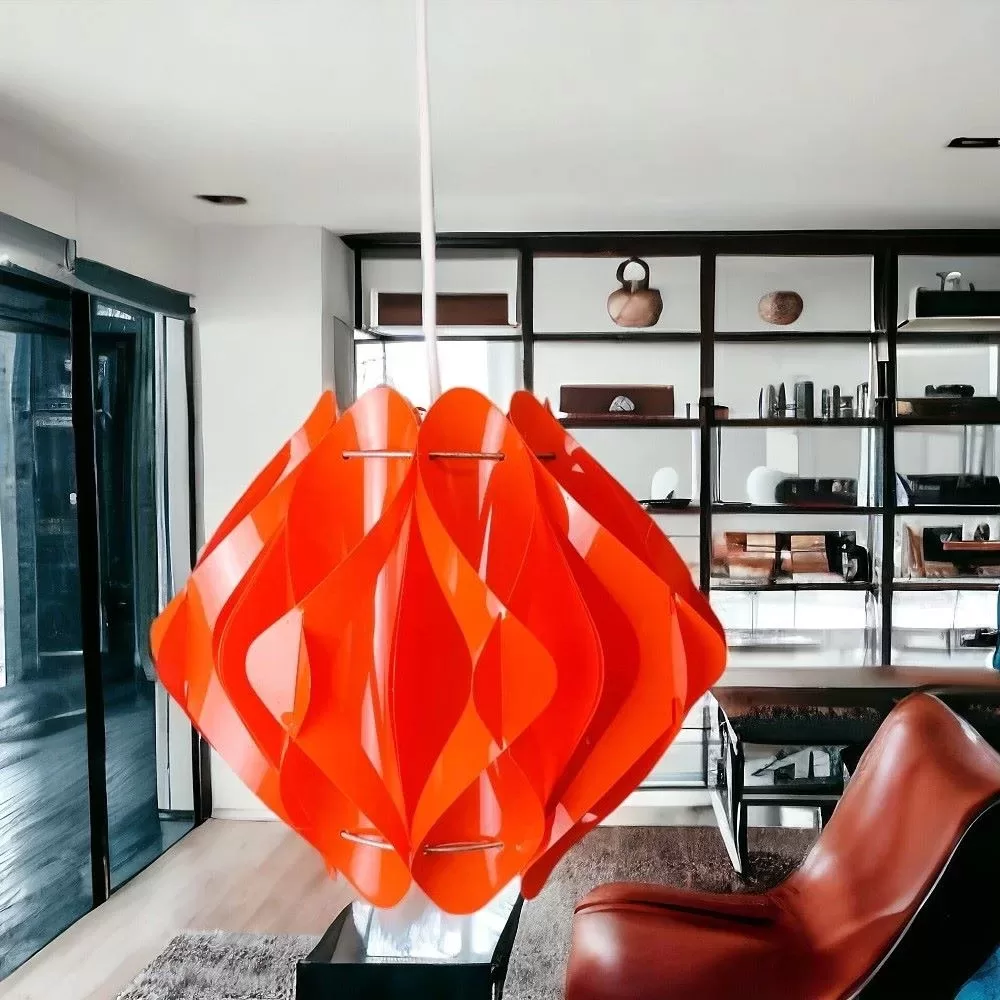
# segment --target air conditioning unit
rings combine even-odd
[[[470,337],[486,339],[515,334],[519,328],[519,256],[515,253],[464,253],[459,256],[441,252],[437,266],[437,325],[442,337]],[[422,319],[421,285],[422,279],[419,259],[412,258],[365,258],[362,267],[362,288],[364,296],[364,330],[388,338],[420,334]]]
[[[926,331],[946,333],[991,332],[1000,331],[1000,290],[978,290],[970,283],[968,288],[962,288],[962,276],[958,271],[937,273],[941,280],[940,289],[917,287],[911,290],[907,320],[899,325],[899,333]]]

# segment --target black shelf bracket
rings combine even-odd
[[[881,605],[881,637],[879,662],[883,665],[892,665],[892,626],[893,596],[892,581],[895,574],[896,483],[895,464],[895,402],[897,395],[897,347],[898,257],[896,249],[891,246],[874,258],[875,326],[884,338],[886,354],[884,398],[875,400],[883,422],[881,441],[881,503],[883,508],[880,571],[884,584]]]
[[[712,511],[715,487],[714,462],[715,457],[714,434],[715,391],[714,387],[716,280],[716,254],[704,251],[700,257],[700,309],[701,343],[699,366],[700,380],[699,403],[700,441],[699,522],[699,586],[703,593],[709,594],[711,589],[712,530]]]

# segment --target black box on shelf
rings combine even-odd
[[[901,493],[900,502],[904,505],[936,504],[945,505],[967,505],[1000,504],[1000,478],[993,475],[947,474],[923,474],[906,476],[897,474]]]

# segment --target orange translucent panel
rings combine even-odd
[[[706,596],[698,589],[685,563],[670,541],[644,509],[616,480],[565,431],[546,406],[529,393],[521,391],[512,396],[510,418],[528,445],[538,453],[553,456],[545,463],[548,473],[582,508],[610,532],[668,586],[677,601],[680,628],[696,649],[703,651],[701,656],[689,657],[686,672],[688,687],[685,703],[689,708],[715,683],[724,668],[726,653],[725,633]]]
[[[634,500],[528,394],[516,394],[508,417],[472,389],[451,389],[422,418],[403,396],[385,387],[367,393],[339,419],[331,396],[324,396],[303,427],[262,472],[216,531],[184,588],[153,625],[152,644],[161,679],[201,732],[255,793],[375,905],[393,906],[415,883],[447,912],[472,913],[519,875],[525,895],[534,895],[568,847],[619,804],[664,753],[689,707],[722,673],[726,649],[718,622],[671,544]]]

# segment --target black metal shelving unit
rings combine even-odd
[[[971,417],[956,418],[897,415],[895,419],[895,426],[903,428],[908,427],[958,427],[982,425],[1000,425],[1000,417],[987,418]]]
[[[943,515],[950,516],[957,516],[964,515],[971,516],[982,515],[987,516],[1000,515],[1000,505],[963,505],[923,504],[906,506],[897,505],[896,509],[899,514],[910,513],[914,515],[933,516]]]
[[[940,257],[1000,256],[1000,232],[991,230],[821,231],[785,232],[597,232],[591,233],[441,234],[437,240],[441,250],[520,251],[523,368],[525,389],[534,389],[534,345],[550,343],[667,344],[698,345],[700,390],[697,417],[660,418],[641,424],[608,418],[563,418],[565,428],[618,427],[621,433],[639,433],[647,427],[699,432],[700,503],[683,509],[649,511],[654,516],[698,515],[699,521],[699,584],[704,592],[862,591],[878,602],[879,641],[878,663],[892,662],[893,594],[947,589],[987,591],[998,585],[986,580],[952,579],[896,580],[894,543],[898,516],[1000,514],[1000,507],[941,505],[897,506],[896,494],[895,431],[912,428],[1000,423],[986,418],[930,418],[896,415],[897,347],[911,345],[1000,343],[1000,329],[957,333],[907,329],[898,319],[899,258],[910,254]],[[848,508],[820,506],[761,506],[714,501],[714,454],[719,435],[732,428],[876,429],[881,492],[875,503]],[[547,256],[628,257],[699,257],[700,330],[538,333],[533,326],[534,261]],[[761,419],[750,417],[715,418],[716,344],[760,345],[773,351],[777,345],[805,342],[820,344],[868,344],[886,364],[886,382],[881,397],[871,385],[871,413],[845,419]],[[820,257],[867,256],[872,260],[872,323],[870,329],[733,331],[716,329],[716,264],[718,256],[771,257],[793,256]],[[868,584],[769,584],[753,588],[720,584],[710,576],[713,519],[734,515],[868,518],[872,543],[880,527],[880,546],[872,545],[874,583]],[[357,235],[345,239],[360,261],[367,256],[415,256],[420,241],[415,233]],[[360,291],[356,296],[356,324],[361,327],[362,309]]]
[[[755,593],[762,592],[776,593],[781,592],[839,592],[850,591],[871,593],[878,590],[877,584],[872,582],[818,582],[800,581],[778,582],[762,584],[754,582],[743,584],[739,581],[725,580],[727,581],[714,580],[711,587],[712,591],[747,592]]]
[[[647,513],[653,516],[666,516],[698,514],[702,511],[700,504],[690,504],[684,507],[664,508],[656,508],[658,507],[647,508]],[[646,504],[648,501],[639,500],[640,504]]]
[[[632,418],[626,422],[612,414],[602,415],[570,416],[560,418],[561,425],[566,428],[607,428],[630,429],[639,430],[649,428],[661,428],[694,429],[700,426],[699,420],[694,418],[683,418],[652,416],[643,418]]]
[[[995,592],[1000,585],[1000,581],[985,578],[975,579],[957,577],[951,578],[943,578],[917,579],[895,579],[892,584],[893,592],[935,592],[974,591]]]
[[[811,331],[797,330],[791,331],[780,328],[772,331],[754,331],[746,332],[718,331],[715,338],[717,342],[744,343],[774,343],[802,341],[833,343],[854,342],[870,342],[873,337],[873,331],[837,331],[823,330]]]
[[[880,506],[839,506],[818,504],[774,505],[761,505],[739,502],[713,502],[712,507],[713,512],[720,515],[748,514],[781,515],[839,516],[844,517],[878,515],[883,513],[884,508]]]
[[[556,332],[535,334],[535,342],[609,343],[689,344],[696,345],[700,343],[701,335],[697,332],[674,332],[668,331],[644,332],[640,331],[635,333],[612,332]]]
[[[860,417],[838,419],[828,418],[731,418],[715,420],[715,425],[721,429],[729,427],[758,428],[819,428],[844,429],[882,426],[878,418]]]

